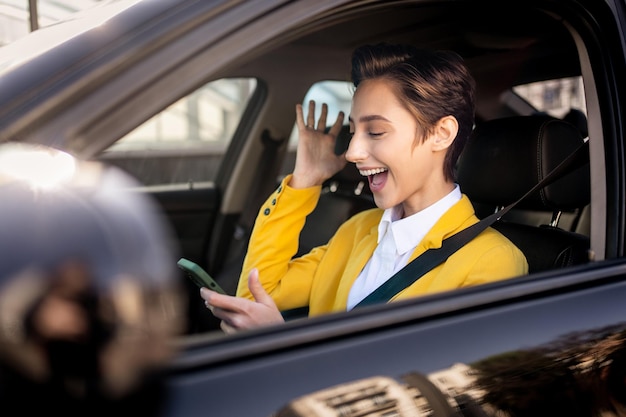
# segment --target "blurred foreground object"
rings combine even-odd
[[[61,412],[63,416],[84,415],[155,415],[165,399],[158,375],[160,366],[173,355],[172,340],[184,327],[184,307],[176,266],[177,252],[167,246],[171,241],[171,233],[156,204],[144,195],[132,190],[139,185],[121,170],[92,162],[80,161],[58,150],[13,143],[0,145],[0,401],[3,416],[32,415],[37,412]]]

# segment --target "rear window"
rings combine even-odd
[[[513,88],[514,93],[521,97],[533,106],[537,111],[546,113],[557,118],[564,118],[573,108],[582,111],[586,116],[586,107],[582,77],[569,77],[571,78],[556,79],[522,85]]]

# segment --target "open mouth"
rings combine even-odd
[[[360,174],[368,177],[369,185],[372,192],[380,191],[384,186],[386,182],[388,174],[388,169],[384,168],[374,168],[376,169],[359,170]]]

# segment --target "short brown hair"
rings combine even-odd
[[[456,138],[446,154],[444,165],[444,174],[448,180],[454,180],[456,163],[473,129],[475,106],[475,82],[460,55],[451,51],[432,51],[419,49],[410,45],[380,43],[375,45],[365,45],[358,48],[353,52],[351,76],[355,88],[364,80],[379,78],[384,78],[396,85],[399,98],[416,118],[419,126],[423,129],[424,138],[432,133],[437,122],[443,117],[451,115],[458,120],[459,130]]]

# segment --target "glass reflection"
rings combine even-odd
[[[272,416],[275,417],[384,417],[454,416],[459,417],[534,417],[540,416],[626,417],[626,323],[617,326],[572,334],[545,345],[530,349],[508,352],[468,364],[459,363],[445,369],[425,375],[418,372],[410,372],[399,377],[378,376],[333,387],[295,399]]]

